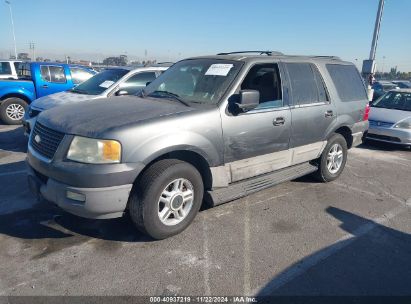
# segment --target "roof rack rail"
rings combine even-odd
[[[254,53],[258,53],[260,55],[265,55],[269,56],[278,55],[284,55],[283,53],[275,51],[237,51],[235,52],[231,52],[219,53],[216,55],[228,55],[241,54]]]

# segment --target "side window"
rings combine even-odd
[[[49,68],[48,66],[42,66],[44,65],[40,66],[40,68],[41,78],[46,81],[49,82],[51,81],[50,75]]]
[[[276,64],[259,64],[252,67],[246,76],[244,80],[241,85],[241,90],[256,90],[260,92],[260,105],[255,109],[275,108],[282,107],[283,105],[280,75],[278,65]]]
[[[42,79],[48,82],[55,83],[66,83],[66,78],[64,70],[64,68],[60,66],[54,66],[42,65],[41,67],[40,65],[40,70]]]
[[[11,74],[11,70],[10,63],[8,62],[4,62],[0,63],[0,75],[7,75]]]
[[[80,68],[76,68],[72,67],[71,69],[70,67],[70,71],[73,83],[75,84],[79,84],[83,82],[93,76],[94,75],[85,70]]]
[[[146,86],[147,82],[152,82],[156,77],[156,76],[155,72],[142,72],[132,76],[120,85],[120,89],[126,90],[130,95],[135,94],[140,90]]]
[[[316,67],[312,64],[308,63],[287,63],[286,65],[290,79],[292,95],[294,105],[302,105],[328,101],[327,95],[323,80],[319,72]]]
[[[22,64],[21,62],[14,62],[13,65],[14,63],[15,70],[16,72],[21,68]]]
[[[66,78],[64,70],[64,68],[60,66],[49,66],[51,81],[51,82],[58,83],[66,83]]]
[[[363,82],[357,68],[353,65],[327,64],[326,66],[329,73],[336,88],[338,94],[342,102],[355,101],[366,100],[367,96]]]

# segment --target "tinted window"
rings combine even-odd
[[[97,74],[80,84],[71,91],[74,93],[90,95],[98,95],[102,93],[111,87],[121,78],[130,71],[123,69],[108,69],[101,72]]]
[[[16,71],[18,71],[20,68],[22,64],[21,62],[15,62],[13,63]]]
[[[251,68],[241,85],[241,90],[256,90],[260,92],[260,103],[257,109],[270,108],[282,107],[283,105],[281,87],[281,83],[279,70],[277,64],[266,64],[262,65],[256,65]]]
[[[322,78],[317,69],[314,65],[307,63],[286,63],[290,79],[293,102],[295,105],[299,105],[323,102],[327,101],[327,96],[326,92]]]
[[[71,67],[70,70],[71,75],[73,83],[76,84],[82,83],[83,82],[93,76],[94,75],[84,69]]]
[[[1,62],[0,65],[0,74],[3,75],[10,75],[11,73],[11,68],[9,62]]]
[[[143,72],[134,75],[128,79],[123,83],[120,85],[120,89],[125,90],[131,95],[136,93],[140,91],[141,89],[145,87],[148,82],[152,82],[156,77],[156,76],[155,72]]]
[[[18,77],[22,79],[31,79],[31,68],[29,63],[19,63],[18,69],[17,72]]]
[[[360,75],[357,69],[354,65],[346,65],[330,64],[325,65],[333,81],[340,99],[344,102],[351,101],[355,101],[366,100],[367,97],[364,85]]]

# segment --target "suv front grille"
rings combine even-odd
[[[37,122],[36,123],[30,138],[30,143],[34,150],[43,156],[49,159],[53,158],[55,153],[63,138],[64,138],[64,134],[46,127]]]

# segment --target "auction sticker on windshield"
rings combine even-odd
[[[111,81],[107,80],[105,81],[98,86],[105,88],[109,88],[113,83],[114,85],[114,81]]]
[[[233,64],[212,64],[209,68],[205,74],[205,75],[218,76],[227,76],[227,75],[233,66]]]

